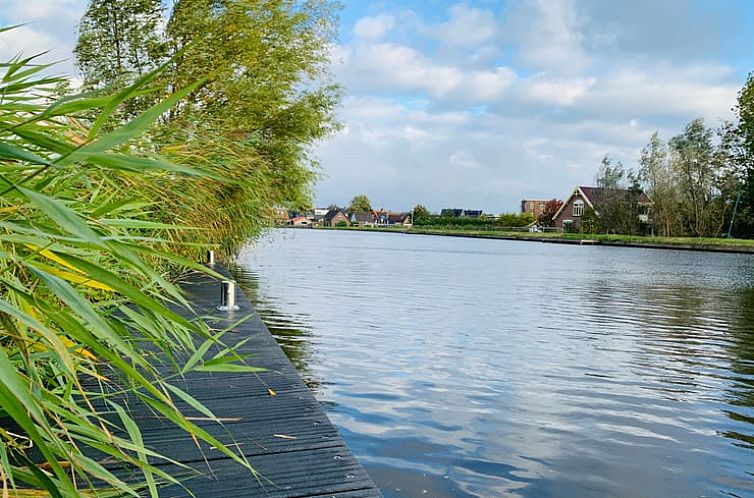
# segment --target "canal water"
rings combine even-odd
[[[277,231],[247,247],[239,257],[237,275],[263,317],[368,472],[387,497],[651,497],[754,496],[754,255],[747,255],[562,245],[541,243],[360,232],[289,229]]]

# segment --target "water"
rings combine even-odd
[[[239,259],[242,280],[263,317],[368,472],[387,497],[467,497],[514,496],[537,497],[641,497],[754,496],[754,256],[674,251],[610,248],[426,236],[311,230],[280,230],[244,250]]]

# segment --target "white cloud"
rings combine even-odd
[[[584,97],[597,81],[596,77],[566,78],[558,78],[552,77],[542,74],[537,74],[521,83],[524,96],[529,99],[534,101],[552,105],[565,107],[572,106],[580,99]]]
[[[456,47],[478,46],[493,41],[498,31],[498,26],[493,13],[488,10],[470,7],[467,3],[462,3],[451,6],[448,11],[449,17],[447,21],[431,27],[426,31],[446,44]]]
[[[354,35],[359,38],[369,40],[378,40],[383,38],[395,25],[395,20],[393,16],[388,14],[381,14],[376,16],[362,18],[357,21],[353,29]]]
[[[74,74],[72,51],[75,45],[76,35],[76,25],[85,9],[86,0],[0,0],[0,25],[26,24],[23,26],[0,34],[0,59],[5,60],[18,54],[31,55],[49,51],[39,62],[59,62],[52,71],[70,76]]]
[[[516,79],[515,71],[506,67],[498,67],[485,70],[467,70],[451,64],[437,63],[417,50],[408,46],[384,42],[386,43],[360,43],[347,49],[340,48],[336,50],[344,64],[336,69],[342,82],[352,91],[378,90],[427,92],[431,97],[438,99],[456,99],[466,102],[477,102],[500,98]]]
[[[509,40],[518,44],[518,58],[523,65],[536,69],[551,71],[556,70],[570,74],[577,73],[589,67],[592,62],[583,45],[583,35],[581,31],[581,23],[575,5],[575,0],[520,0],[511,7],[503,30]]]

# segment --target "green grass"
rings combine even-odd
[[[479,238],[490,238],[524,240],[550,240],[555,241],[559,240],[572,241],[590,240],[604,245],[655,246],[673,246],[692,247],[701,250],[709,249],[738,250],[745,252],[754,251],[754,240],[747,239],[672,237],[654,237],[646,236],[567,233],[550,232],[546,233],[540,233],[524,231],[498,230],[486,230],[457,228],[389,227],[385,228],[361,227],[350,227],[346,228],[334,227],[328,229],[371,231],[433,235],[460,236]]]

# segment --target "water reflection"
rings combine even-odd
[[[290,361],[301,375],[307,386],[316,393],[321,383],[312,374],[309,368],[309,362],[312,356],[309,338],[312,332],[302,324],[286,317],[275,309],[271,303],[263,299],[260,293],[259,277],[249,269],[239,265],[232,265],[229,269],[239,286],[249,300],[253,303],[260,316],[276,339]]]
[[[386,496],[527,496],[531,497],[674,496],[754,496],[754,256],[570,246],[499,241],[306,230],[277,231],[274,237],[243,252],[238,262],[253,273],[254,299],[271,326],[284,322],[284,331],[293,327],[302,373],[322,381],[317,392],[330,416]],[[290,265],[290,261],[308,261],[307,265]]]

